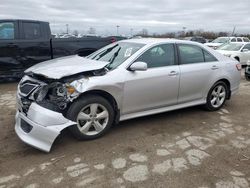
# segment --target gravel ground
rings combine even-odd
[[[120,188],[131,187],[147,187],[151,188],[158,187],[213,188],[238,188],[250,186],[250,95],[250,83],[242,79],[240,90],[219,112],[207,112],[198,107],[194,107],[126,121],[112,128],[107,135],[99,139],[91,141],[76,141],[67,130],[58,137],[50,153],[45,153],[35,149],[21,142],[17,137],[14,131],[15,99],[16,83],[0,84],[0,187],[25,187],[29,188],[44,187],[116,187]]]

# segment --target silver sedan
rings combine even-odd
[[[165,39],[132,39],[111,44],[86,57],[70,56],[48,61],[34,66],[25,71],[25,75],[18,85],[16,122],[15,129],[18,136],[26,143],[49,153],[55,139],[67,126],[77,139],[94,139],[103,135],[114,124],[124,120],[183,108],[202,104],[207,110],[212,111],[220,109],[229,98],[238,91],[241,78],[240,74],[241,66],[238,62],[219,53],[203,45],[194,42]]]

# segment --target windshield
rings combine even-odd
[[[244,44],[232,43],[228,43],[230,44],[225,44],[219,47],[218,50],[222,50],[233,51],[239,51],[243,45]]]
[[[214,43],[224,43],[228,42],[230,38],[226,37],[222,37],[218,38],[211,42]]]
[[[107,46],[89,55],[87,58],[94,60],[96,60],[110,62],[106,67],[109,69],[113,69],[117,67],[121,64],[136,52],[141,48],[145,45],[144,44],[128,42],[119,42]]]

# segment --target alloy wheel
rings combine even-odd
[[[217,85],[213,90],[211,94],[211,100],[210,98],[211,104],[214,108],[217,108],[221,106],[224,102],[226,98],[226,88],[222,85]]]
[[[86,135],[96,135],[103,131],[107,125],[108,123],[109,117],[109,113],[107,109],[102,105],[97,103],[93,103],[91,104],[90,104],[81,109],[77,116],[77,126],[80,131],[81,132]]]

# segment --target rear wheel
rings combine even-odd
[[[215,111],[221,108],[224,104],[227,98],[229,91],[228,93],[228,88],[227,86],[224,82],[220,81],[219,81],[211,88],[207,96],[207,101],[205,106],[207,110],[211,111]]]
[[[76,138],[83,140],[94,139],[99,137],[106,133],[111,126],[113,122],[114,118],[114,111],[112,107],[108,101],[102,97],[98,96],[85,96],[72,104],[69,110],[68,109],[67,117],[73,121],[75,121],[77,124],[70,127],[70,130]]]
[[[248,76],[246,75],[245,77],[247,81],[250,81],[250,76]]]

